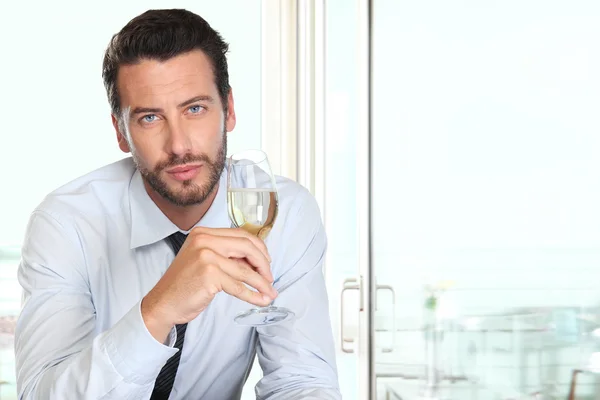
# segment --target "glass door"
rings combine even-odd
[[[600,56],[600,4],[595,1],[418,1],[377,0],[372,2],[372,205],[372,265],[376,277],[373,309],[374,369],[378,399],[535,399],[598,398],[600,384],[596,374],[600,369],[600,293],[597,282],[600,263]]]

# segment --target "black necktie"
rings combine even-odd
[[[185,324],[176,325],[177,336],[176,338],[175,347],[180,350],[168,360],[161,370],[156,379],[154,388],[150,400],[167,400],[171,392],[179,364],[184,342],[187,323]],[[172,248],[176,255],[188,236],[180,232],[176,232],[168,237],[167,240]]]

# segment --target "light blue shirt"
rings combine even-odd
[[[147,330],[140,313],[141,299],[157,282],[172,262],[174,253],[164,239],[179,229],[158,209],[148,195],[131,159],[127,158],[90,173],[58,189],[45,198],[31,216],[23,246],[18,278],[24,290],[24,305],[18,321],[15,341],[18,399],[149,399],[159,370],[175,352],[176,330],[172,330],[165,344],[157,342]],[[206,310],[188,324],[181,360],[170,399],[238,399],[256,353],[264,375],[255,388],[258,399],[340,399],[327,297],[322,268],[327,243],[317,203],[308,191],[293,181],[278,176],[279,214],[266,243],[271,257],[275,287],[293,282],[280,293],[274,304],[286,307],[295,312],[296,318],[278,325],[256,328],[240,326],[233,321],[234,315],[253,306],[223,292],[219,293]],[[226,178],[223,174],[215,200],[198,225],[208,227],[230,227],[226,201]]]

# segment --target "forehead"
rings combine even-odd
[[[145,59],[133,65],[120,66],[117,78],[117,86],[123,107],[138,105],[142,103],[159,103],[164,104],[199,95],[208,95],[214,97],[218,102],[217,88],[215,83],[213,69],[209,59],[201,50],[195,50],[164,61]],[[144,104],[149,106],[154,104]]]

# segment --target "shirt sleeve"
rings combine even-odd
[[[312,195],[304,189],[296,199],[296,207],[292,209],[284,228],[280,233],[283,250],[274,261],[277,266],[275,288],[280,292],[273,305],[287,308],[295,313],[295,318],[277,325],[257,327],[258,338],[257,355],[264,374],[256,387],[257,399],[266,400],[283,399],[287,400],[314,399],[336,400],[341,399],[338,381],[333,338],[328,308],[329,304],[322,267],[326,250],[326,237],[321,220],[318,206]]]
[[[15,343],[15,352],[18,398],[22,400],[46,398],[75,399],[116,399],[149,397],[155,379],[165,362],[178,350],[172,347],[176,336],[172,331],[165,345],[155,340],[146,328],[141,315],[140,302],[136,304],[111,328],[103,332],[96,332],[95,310],[90,290],[85,258],[75,226],[46,212],[38,210],[32,214],[27,228],[18,275],[19,281],[23,288],[23,306],[17,324]]]

